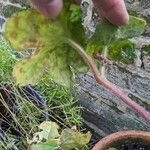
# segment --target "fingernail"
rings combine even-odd
[[[93,0],[94,3],[97,8],[99,14],[103,16],[109,21],[113,24],[118,25],[122,25],[127,24],[129,20],[129,16],[127,12],[126,6],[125,5],[124,0]]]
[[[119,9],[115,9],[117,8],[113,9],[107,12],[103,12],[104,16],[105,14],[106,19],[107,19],[113,24],[118,25],[121,26],[119,25],[124,25],[128,23],[129,19],[129,16],[126,10],[122,10],[122,11]]]

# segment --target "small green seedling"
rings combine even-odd
[[[97,82],[101,84],[107,88],[113,93],[133,108],[146,119],[150,122],[150,114],[147,112],[140,106],[134,102],[114,85],[108,81],[105,77],[105,64],[103,64],[101,68],[101,73],[97,68],[96,64],[94,62],[94,58],[99,59],[101,54],[102,54],[107,61],[107,57],[116,61],[125,61],[125,63],[129,63],[134,57],[134,44],[127,39],[142,34],[146,26],[146,22],[142,19],[131,16],[128,24],[124,26],[115,26],[107,22],[102,22],[97,25],[97,29],[93,36],[89,40],[85,37],[84,30],[81,24],[81,12],[79,6],[70,1],[66,1],[65,4],[64,9],[58,18],[54,20],[45,17],[38,12],[32,9],[24,10],[16,14],[9,19],[6,24],[5,29],[4,35],[10,42],[13,48],[19,51],[27,49],[31,49],[34,50],[33,54],[29,57],[23,59],[18,62],[14,68],[13,75],[18,85],[35,84],[41,78],[43,74],[47,71],[51,78],[57,83],[61,84],[65,86],[69,86],[72,81],[73,73],[72,75],[71,67],[76,68],[82,72],[87,72],[90,67]]]

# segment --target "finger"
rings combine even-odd
[[[125,0],[93,0],[93,1],[95,5],[98,9],[98,12],[102,14],[107,20],[116,25],[122,25],[127,23],[129,19],[129,18],[126,7],[124,1]]]
[[[46,16],[51,18],[55,18],[57,15],[58,17],[58,15],[62,9],[63,5],[63,0],[30,0],[34,7],[37,9]]]
[[[81,2],[81,0],[75,0],[79,5]]]

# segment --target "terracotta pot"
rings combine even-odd
[[[147,141],[149,144],[150,140],[150,132],[140,131],[131,130],[129,131],[120,131],[107,136],[100,140],[92,149],[93,150],[107,150],[105,149],[109,148],[109,146],[118,141],[129,139],[139,139],[143,141]]]

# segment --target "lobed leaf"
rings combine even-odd
[[[45,72],[49,74],[52,79],[57,83],[67,86],[69,86],[71,81],[72,75],[70,68],[70,64],[74,67],[78,67],[78,71],[87,71],[87,67],[82,59],[77,52],[76,52],[70,47],[66,43],[66,39],[70,37],[72,33],[79,32],[79,36],[74,36],[75,38],[80,40],[84,38],[82,33],[84,33],[82,26],[78,32],[78,29],[73,27],[78,24],[81,19],[81,15],[79,15],[80,11],[79,6],[74,4],[70,6],[70,2],[66,2],[65,5],[67,4],[68,8],[63,11],[59,19],[54,21],[47,18],[42,15],[34,10],[31,9],[22,11],[13,16],[7,21],[4,35],[10,42],[13,48],[17,50],[33,49],[36,51],[29,58],[25,58],[18,62],[14,68],[13,73],[14,78],[16,79],[16,83],[20,85],[32,84],[34,85],[42,76]],[[63,16],[64,13],[70,18]],[[62,22],[66,18],[67,21]],[[69,14],[68,12],[69,9]]]
[[[118,31],[117,32],[116,37],[117,35],[117,39],[125,39],[130,38],[141,35],[144,31],[146,27],[147,24],[146,21],[140,18],[134,17],[135,16],[130,16],[130,19],[127,25],[121,26],[120,26]]]
[[[26,58],[23,59],[16,64],[13,71],[13,76],[14,76],[16,80],[16,84],[22,85],[30,84],[34,85],[43,75],[44,73],[48,73],[51,78],[57,83],[61,84],[65,86],[69,86],[72,74],[68,65],[67,60],[67,55],[62,51],[63,47],[56,47],[56,48],[51,50],[47,48],[44,49],[35,53],[35,54],[30,57]]]
[[[41,78],[43,74],[47,72],[54,81],[62,85],[69,86],[72,78],[72,73],[70,69],[70,65],[82,72],[85,72],[89,69],[79,54],[69,46],[67,44],[67,39],[71,39],[80,43],[83,47],[87,47],[87,53],[92,56],[96,52],[102,52],[104,47],[108,47],[112,52],[109,53],[110,56],[116,59],[115,57],[119,58],[124,51],[126,55],[132,54],[128,51],[132,48],[131,44],[124,43],[119,39],[124,39],[139,35],[144,31],[146,24],[144,20],[134,17],[130,17],[130,21],[127,25],[119,27],[113,25],[107,22],[103,22],[98,25],[95,33],[91,39],[87,42],[85,38],[84,32],[83,28],[81,24],[81,14],[80,7],[76,5],[71,1],[65,1],[65,7],[58,19],[54,20],[50,20],[34,10],[31,9],[22,11],[13,16],[7,21],[4,35],[10,42],[13,48],[17,50],[34,49],[35,51],[29,58],[25,58],[18,62],[14,68],[13,73],[14,78],[16,79],[16,83],[20,85],[35,84]],[[123,50],[127,45],[131,48]]]
[[[50,145],[49,143],[50,147],[52,143],[53,146],[53,144],[58,147],[59,143],[59,136],[60,136],[58,132],[59,126],[54,122],[48,121],[44,121],[46,122],[42,122],[39,126],[40,131],[41,130],[40,132],[36,132],[33,136],[32,140],[29,140],[28,138],[28,144],[39,144],[43,143],[47,145],[46,143],[48,142],[51,143]],[[46,142],[43,142],[44,141]]]
[[[48,121],[44,121],[46,122],[42,122],[39,126],[40,131],[41,130],[40,132],[36,132],[33,136],[33,139],[31,140],[28,139],[29,149],[32,150],[57,150],[59,146],[60,142],[59,138],[60,136],[58,132],[59,126],[54,122]]]
[[[89,132],[85,134],[83,134],[76,130],[68,129],[66,129],[62,131],[61,138],[61,148],[63,148],[65,150],[80,149],[84,147],[88,142],[89,144],[89,142],[91,138],[91,134]]]
[[[123,62],[121,63],[127,64],[135,62],[134,61],[135,56],[136,58],[135,51],[135,47],[133,43],[131,41],[127,40],[120,40],[118,41],[113,43],[108,49],[108,57],[113,60],[116,61]]]
[[[54,122],[49,121],[45,121],[39,125],[39,129],[43,131],[37,132],[33,135],[33,139],[31,140],[28,139],[29,149],[32,150],[55,150],[59,148],[63,149],[64,150],[80,149],[85,148],[84,146],[90,141],[91,135],[89,132],[85,134],[83,134],[76,130],[70,129],[64,129],[61,134],[62,135],[59,135],[58,130],[59,129],[58,125]]]
[[[43,15],[36,11],[32,10],[25,10],[20,12],[19,12],[13,16],[6,22],[5,29],[5,34],[4,32],[5,37],[9,40],[13,48],[19,51],[31,48],[38,49],[42,49],[45,45],[49,45],[50,47],[54,45],[54,43],[59,42],[59,40],[63,34],[63,30],[60,26],[59,22],[55,21],[53,21],[43,16]],[[57,37],[57,41],[56,39]]]
[[[104,21],[100,23],[99,24],[97,27],[95,32],[93,36],[90,41],[95,42],[98,44],[102,45],[109,46],[114,42],[121,39],[125,39],[134,37],[140,35],[144,32],[146,25],[146,21],[142,19],[136,17],[130,16],[130,18],[128,24],[122,26],[118,26],[120,27],[110,24],[112,23],[104,22]]]
[[[55,143],[50,144],[48,143],[44,143],[40,144],[36,144],[30,145],[32,146],[28,149],[33,150],[58,150],[58,148],[59,148],[57,144],[55,146]]]

